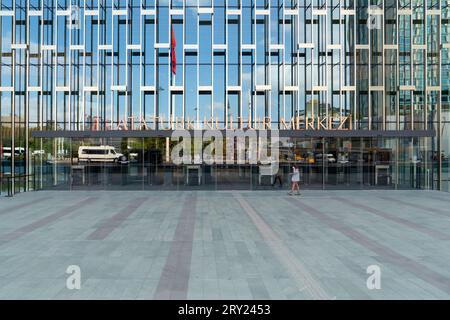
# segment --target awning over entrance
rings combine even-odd
[[[431,137],[437,136],[435,130],[279,130],[277,134],[281,137],[298,138],[372,138],[386,138]],[[107,131],[71,131],[60,130],[56,131],[32,131],[32,137],[37,138],[76,138],[80,139],[85,138],[144,138],[171,137],[174,131],[170,130],[133,130],[127,131],[123,130]],[[226,130],[220,130],[225,137]],[[271,131],[267,131],[268,135],[271,136]],[[192,129],[189,133],[193,134]]]

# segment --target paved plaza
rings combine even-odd
[[[450,299],[450,194],[430,191],[304,191],[302,196],[288,196],[285,191],[229,192],[202,191],[132,192],[98,191],[91,192],[44,191],[17,195],[13,198],[0,198],[0,299]],[[69,290],[66,285],[68,266],[79,266],[81,273],[81,289]],[[379,266],[381,274],[381,289],[368,290],[368,266]]]

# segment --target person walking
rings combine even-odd
[[[295,191],[297,191],[296,195],[301,195],[299,186],[300,176],[299,169],[297,165],[293,165],[292,170],[293,168],[293,171],[291,179],[291,189],[289,193],[287,194],[292,195],[293,195]]]
[[[283,183],[282,178],[283,180],[283,175],[282,168],[279,166],[277,173],[276,172],[274,180],[272,186],[274,188],[277,181],[279,182],[279,188],[281,189],[283,187]]]

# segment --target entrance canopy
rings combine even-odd
[[[338,138],[375,138],[379,137],[392,138],[398,137],[402,138],[413,137],[435,137],[437,133],[433,130],[279,130],[277,134],[281,137],[298,138],[329,138],[333,137]],[[74,131],[58,130],[56,131],[33,131],[31,135],[35,138],[142,138],[171,137],[174,130],[139,130],[89,131]],[[225,136],[226,130],[220,130]],[[189,130],[190,134],[195,131]],[[268,134],[272,132],[269,129]]]

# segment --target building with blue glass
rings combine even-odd
[[[364,189],[373,188],[450,190],[450,102],[449,98],[450,74],[450,0],[133,0],[0,0],[0,139],[2,164],[0,170],[2,190],[110,188],[147,190],[196,188],[215,189],[262,189],[270,187],[271,178],[264,178],[253,164],[176,166],[170,161],[171,134],[175,129],[200,130],[277,130],[281,139],[280,152],[281,174],[287,177],[292,162],[301,166],[302,182],[306,188],[333,189]],[[95,147],[109,146],[127,158],[126,164],[104,161],[79,162],[82,146],[93,146],[93,153],[105,152]]]

